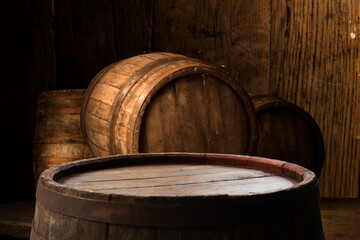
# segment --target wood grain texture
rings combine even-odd
[[[160,52],[141,55],[120,61],[101,71],[92,81],[88,88],[84,99],[81,116],[82,129],[92,151],[97,156],[104,156],[121,153],[185,151],[194,152],[213,152],[242,154],[247,153],[251,154],[255,149],[257,134],[256,116],[250,100],[247,94],[234,79],[230,78],[214,67],[198,60],[176,54]]]
[[[359,239],[360,233],[360,199],[321,199],[321,213],[325,236],[326,240],[336,240],[340,239],[355,240]]]
[[[360,77],[358,68],[360,40],[358,32],[360,21],[360,1],[345,1],[284,1],[272,1],[271,48],[271,57],[270,92],[293,103],[298,105],[310,114],[317,122],[324,136],[326,157],[320,184],[321,194],[325,197],[357,197],[359,187],[360,143],[359,139],[360,131]]]
[[[177,80],[164,86],[152,99],[145,112],[142,122],[141,131],[143,135],[139,145],[139,152],[162,152],[166,151],[197,152],[236,153],[245,153],[247,145],[244,141],[249,138],[249,129],[247,124],[240,124],[247,122],[246,116],[241,101],[234,90],[226,84],[213,77],[191,76],[190,78],[186,77]]]
[[[32,227],[32,221],[34,217],[35,201],[31,201],[27,202],[19,202],[7,204],[0,204],[0,237],[7,236],[15,238],[28,239],[30,235],[31,225]]]
[[[33,153],[34,175],[36,184],[41,173],[46,169],[57,165],[66,162],[92,157],[90,150],[85,141],[80,128],[80,112],[82,100],[85,92],[82,88],[77,90],[63,90],[42,92],[38,100],[38,104]]]
[[[325,235],[327,240],[337,240],[341,238],[349,240],[357,240],[360,234],[358,226],[360,223],[360,202],[356,199],[322,199],[320,204],[322,220]],[[1,212],[0,219],[0,237],[7,236],[21,238],[27,238],[30,234],[31,225],[34,215],[34,208],[35,203],[32,201],[30,202],[25,202],[6,204],[0,205]],[[116,236],[124,236],[124,238],[128,238],[137,236],[140,238],[141,234],[145,234],[149,237],[149,233],[142,230],[124,226],[121,228],[118,226],[110,225],[108,239],[112,239]],[[219,230],[214,228],[213,232],[208,233],[211,235],[218,234]]]
[[[223,69],[240,82],[245,89],[267,93],[269,89],[269,78],[268,80],[270,61],[269,57],[270,31],[270,1],[233,0],[227,1],[211,0],[213,1],[202,0],[198,1],[186,0],[179,0],[177,1],[154,1],[153,46],[153,51],[164,51],[178,53],[191,57],[206,61],[215,66]]]
[[[35,231],[41,239],[77,239],[82,240],[91,239],[95,240],[102,239],[107,239],[107,223],[94,222],[76,218],[64,215],[50,210],[41,205],[40,203],[36,202],[35,212],[34,217],[34,223],[33,227]]]
[[[77,1],[68,0],[64,1],[56,1],[55,11],[56,11],[56,49],[58,88],[62,89],[75,88],[86,88],[95,74],[109,64],[119,59],[125,58],[146,52],[149,52],[151,45],[151,33],[152,1],[118,1],[114,0],[98,1],[94,0],[88,1]]]
[[[81,191],[84,190],[107,194],[118,194],[142,196],[191,196],[214,195],[227,195],[231,196],[242,195],[250,195],[261,194],[279,191],[293,187],[295,183],[288,179],[269,173],[257,170],[210,166],[209,165],[199,166],[195,169],[190,165],[157,165],[155,166],[125,167],[116,169],[102,170],[75,175],[59,181],[64,187],[76,189]]]

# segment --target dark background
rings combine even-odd
[[[222,68],[241,83],[246,90],[276,95],[300,106],[314,117],[323,133],[325,142],[326,159],[320,183],[322,197],[357,197],[359,188],[360,142],[360,64],[359,56],[360,36],[360,3],[356,0],[337,1],[333,0],[314,1],[298,0],[231,0],[227,1],[207,0],[86,0],[4,0],[0,2],[1,43],[1,83],[0,120],[1,132],[0,203],[33,199],[35,195],[32,167],[32,154],[36,107],[36,102],[40,92],[50,90],[86,88],[96,73],[112,62],[135,55],[155,51],[169,51],[200,59]]]

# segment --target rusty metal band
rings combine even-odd
[[[121,106],[125,98],[129,92],[138,81],[140,79],[145,75],[151,71],[165,63],[184,60],[187,60],[188,58],[184,56],[178,57],[166,57],[152,62],[146,65],[128,79],[128,84],[120,91],[116,97],[116,102],[111,109],[110,113],[111,119],[110,118],[109,135],[109,150],[110,154],[116,154],[115,139],[115,130],[116,124]]]
[[[260,198],[250,196],[246,199],[241,198],[237,201],[229,203],[221,201],[224,199],[229,200],[228,196],[220,196],[219,199],[208,205],[206,197],[198,198],[196,204],[188,203],[188,198],[182,198],[168,199],[164,202],[149,203],[123,202],[97,200],[64,194],[50,189],[39,183],[37,187],[37,201],[46,208],[61,214],[87,220],[113,224],[117,224],[137,226],[164,227],[198,227],[227,226],[245,223],[249,221],[260,221],[258,216],[267,216],[282,217],[303,212],[312,209],[311,219],[320,214],[319,203],[320,197],[317,185],[312,187],[305,192],[301,192],[301,195],[287,193],[284,198],[274,197],[272,194],[263,200],[264,195]],[[321,218],[316,224],[321,225]]]
[[[39,235],[36,230],[34,224],[34,223],[33,221],[30,235],[30,240],[41,240],[41,237],[40,239]]]

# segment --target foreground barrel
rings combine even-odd
[[[67,163],[47,170],[41,175],[37,189],[37,199],[31,239],[167,239],[259,239],[296,240],[323,239],[323,234],[319,206],[319,194],[316,176],[310,171],[300,166],[285,162],[255,157],[232,155],[170,153],[163,154],[151,154],[123,155]]]
[[[35,184],[42,171],[58,164],[91,157],[92,155],[82,135],[80,127],[80,115],[82,99],[85,93],[85,90],[59,90],[57,91],[49,91],[41,93],[38,99],[37,108],[37,113],[33,153],[33,159]]]
[[[299,107],[283,99],[273,96],[250,93],[250,95],[257,113],[259,126],[259,139],[256,156],[266,157],[283,160],[301,165],[313,171],[319,177],[323,166],[324,158],[324,146],[322,134],[316,122],[309,114]]]
[[[180,55],[168,53],[152,53],[133,57],[111,65],[101,71],[92,81],[87,90],[81,112],[82,122],[82,129],[90,147],[95,156],[104,156],[118,154],[128,154],[142,152],[214,152],[242,154],[246,153],[251,154],[255,151],[257,140],[257,128],[256,117],[252,103],[247,93],[235,81],[213,67],[203,62]]]

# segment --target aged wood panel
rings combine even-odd
[[[211,77],[192,76],[177,79],[174,83],[169,83],[155,95],[145,112],[142,122],[141,131],[144,135],[139,143],[139,152],[156,152],[171,151],[196,152],[242,153],[246,152],[247,144],[243,144],[251,133],[248,129],[246,114],[243,110],[241,102],[238,98],[237,93],[229,86],[218,79]]]
[[[107,1],[85,0],[76,1],[68,0],[63,1],[56,1],[56,49],[57,71],[58,82],[57,86],[59,89],[78,88],[86,88],[95,74],[109,64],[117,60],[149,51],[151,45],[152,1],[148,0],[144,1],[127,1],[105,0]]]
[[[325,236],[327,240],[338,240],[340,237],[348,240],[357,240],[360,235],[360,229],[358,226],[360,223],[360,201],[357,199],[321,199],[321,213]],[[0,209],[2,213],[0,217],[0,237],[8,236],[20,238],[28,238],[30,234],[31,226],[34,216],[34,207],[35,203],[33,201],[29,202],[23,202],[0,205]],[[117,225],[110,225],[108,229],[110,239],[116,236],[119,237],[128,238],[136,236],[141,239],[141,234],[145,234],[145,236],[149,236],[149,232],[144,229],[142,230],[124,226],[121,228]],[[219,234],[219,229],[214,228],[214,231],[210,233],[210,236],[214,234]],[[174,233],[169,228],[168,231],[171,237]],[[106,176],[107,172],[101,171],[100,172]],[[201,164],[197,166],[204,168]],[[75,177],[79,180],[79,175]],[[155,168],[150,172],[154,172]],[[110,170],[107,171],[111,174]]]
[[[260,0],[256,1],[246,0],[232,0],[226,1],[214,0],[210,1],[204,0],[195,1],[189,0],[181,0],[173,1],[160,0],[154,1],[153,46],[153,51],[165,51],[179,53],[206,61],[226,71],[240,82],[245,89],[259,92],[268,93],[269,58],[270,30],[270,1]]]
[[[324,136],[326,158],[320,183],[321,194],[325,197],[358,197],[358,191],[360,154],[360,80],[359,69],[355,69],[359,64],[359,55],[360,41],[358,30],[360,26],[360,2],[356,0],[340,1],[329,0],[323,1],[316,0],[310,1],[291,1],[280,0],[272,1],[271,48],[271,59],[270,92],[289,101],[298,105],[311,114],[318,124]]]
[[[321,199],[321,213],[325,236],[326,240],[336,240],[341,239],[354,240],[358,240],[360,235],[360,199]]]
[[[41,173],[48,168],[55,166],[62,163],[92,157],[90,150],[85,141],[80,128],[80,115],[82,100],[85,93],[84,89],[69,90],[47,91],[40,94],[38,101],[38,105],[34,140],[33,159],[35,183],[36,183]]]
[[[34,219],[34,213],[35,201],[31,201],[27,202],[20,202],[4,204],[0,204],[0,236],[3,240],[3,236],[7,236],[15,238],[28,239],[30,235],[30,233],[33,217]]]
[[[100,239],[107,239],[107,224],[98,222],[89,221],[82,219],[71,217],[48,209],[40,204],[41,203],[36,202],[34,218],[34,222],[33,229],[38,235],[40,239],[75,239],[84,240],[91,239],[95,240]]]

